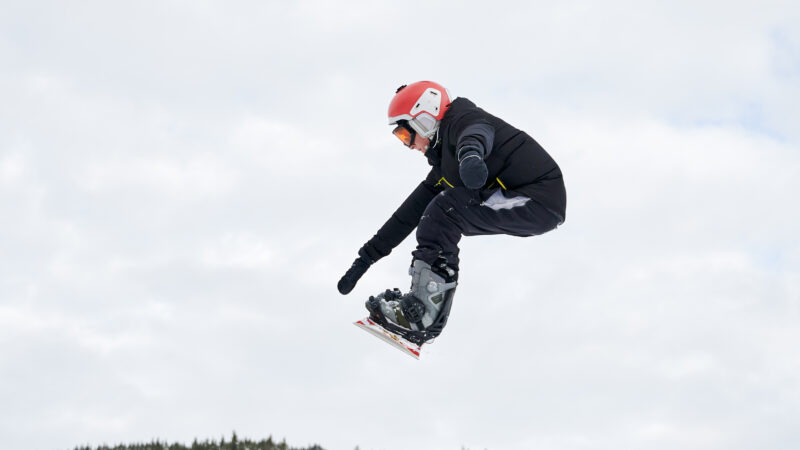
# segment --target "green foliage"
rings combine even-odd
[[[124,445],[120,444],[113,446],[106,445],[106,444],[94,447],[90,446],[78,446],[73,450],[324,450],[320,445],[314,445],[307,447],[292,447],[288,445],[284,438],[279,444],[274,442],[271,435],[266,440],[254,441],[247,439],[241,441],[234,431],[230,441],[226,441],[224,435],[219,442],[211,440],[199,441],[195,438],[190,446],[178,443],[171,444],[158,440],[154,440],[149,443],[136,443]]]

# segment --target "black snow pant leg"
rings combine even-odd
[[[449,266],[458,271],[459,257],[458,244],[462,236],[505,234],[524,237],[542,234],[556,228],[562,220],[532,199],[523,205],[508,209],[495,210],[487,206],[483,206],[477,192],[461,187],[456,187],[442,192],[431,201],[424,212],[418,226],[416,236],[418,243],[417,249],[413,253],[413,257],[433,265],[439,256],[445,258]]]

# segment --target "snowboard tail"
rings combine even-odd
[[[387,343],[404,353],[418,360],[421,352],[421,346],[409,341],[398,334],[388,330],[383,327],[369,317],[354,322],[355,325]]]

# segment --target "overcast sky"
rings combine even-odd
[[[19,450],[67,449],[79,444],[217,438],[234,430],[241,436],[286,438],[291,445],[318,443],[329,450],[543,449],[797,449],[800,445],[800,208],[800,7],[796,1],[577,1],[543,2],[221,1],[60,2],[0,0],[0,435],[4,448]],[[463,240],[461,280],[448,327],[418,362],[401,354],[350,324],[365,315],[364,299],[388,287],[407,289],[412,237],[372,268],[349,296],[341,296],[334,286],[364,244],[427,173],[425,158],[401,146],[386,124],[386,107],[399,84],[432,79],[534,136],[562,166],[568,193],[567,222],[557,230],[536,238],[474,237]]]

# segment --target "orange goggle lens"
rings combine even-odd
[[[411,146],[412,133],[406,128],[402,126],[399,126],[394,129],[392,133],[399,139],[407,146]]]

